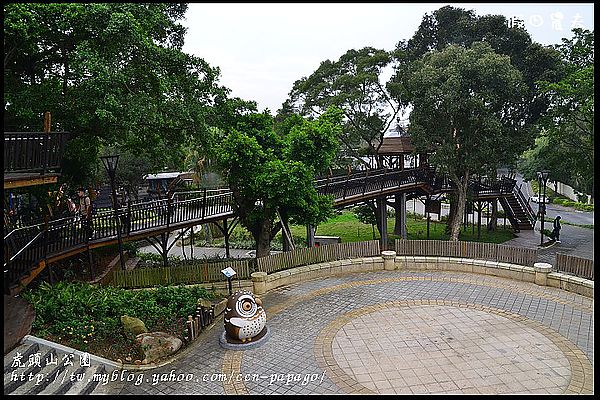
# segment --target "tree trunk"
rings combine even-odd
[[[490,227],[491,231],[496,231],[497,229],[498,208],[497,199],[493,199],[495,200],[492,200],[492,209],[491,214]]]
[[[258,258],[270,255],[271,230],[272,226],[271,216],[272,212],[268,209],[264,209],[262,225],[259,232],[258,237],[256,237],[256,257]]]
[[[463,215],[466,203],[468,185],[469,173],[465,172],[463,176],[456,181],[457,188],[457,192],[456,207],[454,215],[450,224],[450,241],[458,241],[459,239],[461,224],[461,216]],[[455,216],[459,216],[458,218]]]
[[[453,193],[449,195],[448,199],[450,203],[448,218],[445,229],[447,234],[451,234],[451,227],[455,219],[456,214],[457,215],[456,211],[457,205],[457,197],[455,193]]]

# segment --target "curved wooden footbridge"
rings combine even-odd
[[[204,223],[223,221],[223,229],[227,232],[227,221],[236,217],[233,193],[227,190],[215,191],[204,190],[192,192],[176,192],[167,199],[132,203],[114,211],[102,211],[92,216],[90,224],[86,225],[76,217],[63,218],[40,224],[23,227],[8,232],[4,238],[4,271],[5,293],[16,293],[28,284],[47,266],[55,262],[89,250],[117,243],[119,234],[124,242],[146,239],[155,245],[161,246],[166,258],[168,233],[179,230],[183,231]],[[314,183],[319,194],[333,196],[334,207],[341,208],[370,200],[384,201],[388,196],[405,193],[408,198],[418,196],[432,196],[454,190],[447,177],[437,175],[428,166],[408,169],[385,169],[362,171],[318,179]],[[491,182],[472,181],[469,186],[475,200],[489,200],[498,199],[515,230],[533,229],[536,216],[513,179],[505,176]],[[386,243],[388,238],[381,238]]]

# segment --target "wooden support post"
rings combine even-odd
[[[427,240],[431,239],[430,238],[430,210],[429,212],[430,195],[427,195],[426,198],[425,205],[424,203],[426,216],[427,224]]]
[[[377,199],[378,206],[377,208],[378,212],[378,216],[380,223],[381,233],[380,231],[381,237],[381,250],[387,250],[388,241],[387,228],[387,208],[386,201],[385,197]]]
[[[162,233],[160,242],[161,246],[161,251],[163,259],[163,264],[166,269],[168,266],[168,255],[167,257],[168,251],[168,233]]]
[[[89,244],[88,243],[87,251],[89,266],[90,270],[90,274],[91,280],[94,280],[95,278],[95,269],[93,257],[92,253],[89,248]]]
[[[227,219],[226,217],[223,221],[223,229],[225,245],[226,254],[226,258],[229,258],[230,256],[230,250],[229,241],[230,233],[228,230]]]
[[[478,201],[478,213],[477,232],[477,238],[480,239],[481,235],[481,222],[482,206],[482,202],[480,201]]]
[[[401,234],[402,239],[407,239],[407,232],[406,225],[407,227],[406,214],[407,214],[406,207],[406,193],[402,193],[402,194],[396,196],[396,200],[400,199],[400,205],[399,210],[400,214]]]

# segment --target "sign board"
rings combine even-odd
[[[236,273],[231,267],[227,267],[221,271],[227,278],[230,278],[236,274]]]
[[[439,200],[431,200],[431,199],[425,202],[425,211],[429,213],[440,214],[441,212],[441,201]]]

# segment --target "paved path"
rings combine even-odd
[[[556,253],[567,254],[583,258],[594,259],[594,229],[584,228],[563,224],[560,235],[561,243],[556,243],[547,248],[540,248],[541,237],[540,230],[541,223],[537,221],[534,231],[521,231],[516,238],[503,243],[503,244],[518,247],[539,248],[539,257],[541,261],[548,262],[554,265]],[[545,223],[546,229],[551,228],[551,224]],[[549,239],[544,235],[544,243]]]
[[[131,382],[110,382],[104,392],[119,394],[316,394],[371,393],[401,394],[456,393],[593,393],[594,316],[592,299],[557,289],[498,277],[450,272],[378,271],[318,279],[281,288],[263,295],[271,336],[260,347],[243,351],[225,350],[218,345],[222,327],[219,322],[187,349],[177,361],[159,368],[137,373]],[[134,383],[143,372],[140,385]]]

